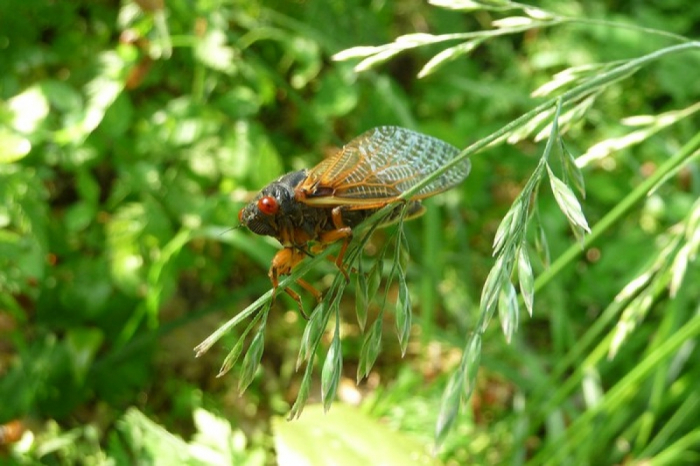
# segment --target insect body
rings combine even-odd
[[[255,233],[275,237],[284,246],[273,259],[269,274],[274,290],[278,285],[280,276],[290,274],[294,266],[310,253],[309,243],[317,243],[312,250],[319,251],[332,242],[343,240],[343,245],[336,260],[339,269],[347,276],[342,260],[354,228],[381,208],[397,200],[401,195],[457,156],[460,152],[457,148],[441,140],[398,127],[379,127],[366,132],[351,141],[335,154],[310,170],[302,170],[286,174],[269,184],[246,206],[239,212],[239,221]],[[422,188],[408,200],[407,217],[417,217],[423,210],[420,200],[442,192],[462,182],[469,174],[471,163],[466,159]],[[320,299],[321,294],[308,283],[300,279],[298,283]],[[398,216],[402,206],[398,206],[383,222],[389,222]],[[293,290],[285,289],[294,298],[301,307],[301,300]]]

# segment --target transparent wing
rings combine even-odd
[[[396,198],[458,155],[460,151],[452,145],[438,139],[399,127],[379,127],[366,132],[352,140],[337,153],[310,170],[307,177],[297,188],[298,199],[310,205],[326,206],[335,205],[375,205]],[[418,191],[412,199],[422,199],[444,191],[462,182],[468,176],[471,166],[470,161],[466,158],[462,163],[442,175]]]

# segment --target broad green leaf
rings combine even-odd
[[[146,210],[143,204],[137,203],[123,204],[110,219],[106,227],[108,252],[110,259],[111,272],[115,283],[122,291],[135,295],[139,292],[139,287],[144,281],[144,259],[141,252],[140,239],[147,223]]]
[[[117,423],[117,428],[121,433],[120,437],[126,440],[129,445],[131,454],[141,458],[158,458],[158,464],[181,464],[190,460],[189,445],[180,437],[171,433],[163,427],[150,419],[136,408],[129,408],[126,413]],[[75,441],[70,444],[75,447]]]
[[[267,136],[261,133],[259,128],[256,127],[253,134],[251,136],[251,140],[254,157],[253,162],[253,182],[258,186],[265,186],[273,179],[283,172],[283,167],[280,156],[276,149]]]
[[[360,97],[358,89],[353,82],[355,78],[354,73],[345,72],[344,68],[340,67],[336,70],[325,70],[320,79],[319,87],[314,97],[313,103],[315,111],[318,112],[320,117],[333,118],[346,115],[356,108]]]
[[[277,464],[281,466],[316,465],[352,466],[357,465],[429,465],[435,463],[435,459],[430,455],[428,446],[412,437],[405,436],[381,420],[367,414],[363,409],[338,403],[331,412],[326,412],[319,404],[308,407],[304,415],[297,421],[290,423],[279,417],[272,418],[272,425]]]
[[[193,413],[193,419],[197,432],[190,443],[190,451],[192,455],[201,461],[207,464],[232,464],[236,459],[236,450],[245,451],[245,438],[241,445],[236,445],[235,438],[242,433],[233,431],[232,426],[226,418],[217,416],[207,410],[200,408],[196,408]]]
[[[206,34],[196,44],[194,51],[194,55],[199,62],[212,69],[231,75],[235,74],[237,70],[235,59],[238,52],[228,44],[227,34],[224,31],[219,29],[209,28]]]
[[[101,346],[104,339],[104,334],[99,328],[76,327],[69,330],[66,335],[66,341],[68,350],[70,354],[70,367],[75,378],[82,384],[88,375],[93,363],[93,361]]]
[[[80,146],[84,141],[101,123],[107,111],[123,91],[126,77],[126,72],[136,58],[134,47],[124,46],[118,52],[110,51],[101,53],[99,57],[99,73],[91,81],[86,84],[84,92],[87,96],[87,105],[80,112],[78,120],[55,133],[55,139],[58,144],[63,145],[75,144]]]
[[[36,131],[49,114],[50,109],[48,100],[40,86],[32,86],[23,92],[15,96],[8,100],[7,105],[9,109],[13,114],[11,125],[16,131],[22,134],[30,134]]]
[[[64,224],[67,231],[74,233],[78,232],[87,228],[96,216],[96,206],[90,203],[79,201],[70,206],[66,211],[64,217]]]
[[[317,77],[322,67],[321,52],[318,42],[302,36],[296,36],[285,42],[285,47],[290,54],[294,56],[296,62],[290,80],[292,87],[296,89],[302,89],[310,82]]]
[[[0,164],[9,164],[21,160],[30,153],[32,146],[31,142],[26,138],[4,127],[0,127]]]

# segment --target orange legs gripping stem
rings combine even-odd
[[[336,229],[324,232],[319,235],[319,243],[312,248],[312,252],[317,253],[322,251],[330,244],[342,239],[343,243],[337,257],[328,256],[330,260],[334,260],[336,266],[344,276],[346,280],[350,280],[348,273],[342,262],[352,237],[352,232],[351,228],[343,225],[340,208],[334,208],[333,213],[333,222]],[[289,275],[295,266],[303,260],[307,254],[306,250],[290,246],[277,252],[274,257],[268,274],[273,286],[273,300],[278,287],[280,276]],[[295,281],[314,296],[319,303],[322,299],[322,294],[313,285],[300,278]],[[308,316],[304,313],[300,295],[290,288],[283,289],[290,297],[296,301],[301,314],[308,320]]]

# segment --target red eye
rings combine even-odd
[[[277,201],[274,197],[270,196],[265,196],[258,200],[257,205],[258,209],[263,213],[267,215],[273,215],[277,213],[279,209],[279,205]]]
[[[243,223],[243,215],[244,209],[240,209],[238,215],[238,217],[239,223]]]

